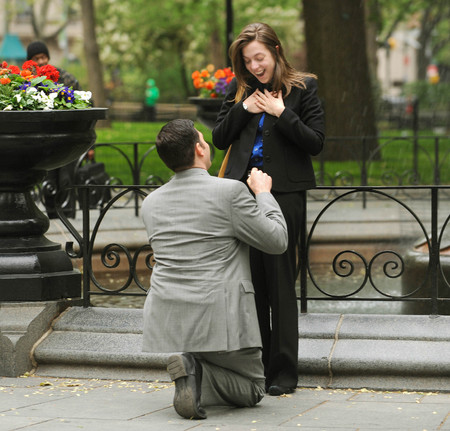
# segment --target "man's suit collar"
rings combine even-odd
[[[196,176],[203,175],[209,175],[208,171],[202,168],[191,168],[175,173],[174,178],[175,179],[184,179]]]

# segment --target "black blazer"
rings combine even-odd
[[[324,116],[320,101],[317,95],[317,84],[315,79],[309,78],[305,81],[306,89],[293,87],[289,96],[284,98],[285,109],[279,118],[266,114],[263,127],[263,166],[262,170],[272,177],[272,190],[278,192],[287,192],[305,190],[315,187],[315,177],[310,156],[319,154],[323,147],[325,133]],[[225,99],[218,116],[212,135],[214,145],[219,149],[225,150],[232,145],[225,177],[241,180],[246,177],[249,162],[256,135],[258,123],[262,114],[253,114],[243,109],[242,103],[246,96],[239,103],[233,103],[237,88],[236,79],[233,79],[226,94]],[[251,94],[257,87],[259,82],[254,82],[248,94]]]

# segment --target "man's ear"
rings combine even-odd
[[[204,147],[200,142],[197,142],[195,145],[195,153],[200,157],[204,155],[205,148]]]

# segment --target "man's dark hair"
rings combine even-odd
[[[159,156],[168,167],[175,172],[189,168],[194,164],[195,149],[195,145],[199,140],[199,135],[194,126],[193,121],[186,119],[177,119],[169,122],[161,129],[157,137],[156,144],[157,151]]]

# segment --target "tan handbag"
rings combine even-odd
[[[220,168],[218,175],[219,178],[223,178],[225,173],[225,172],[228,162],[231,149],[231,145],[230,145],[225,156]]]

